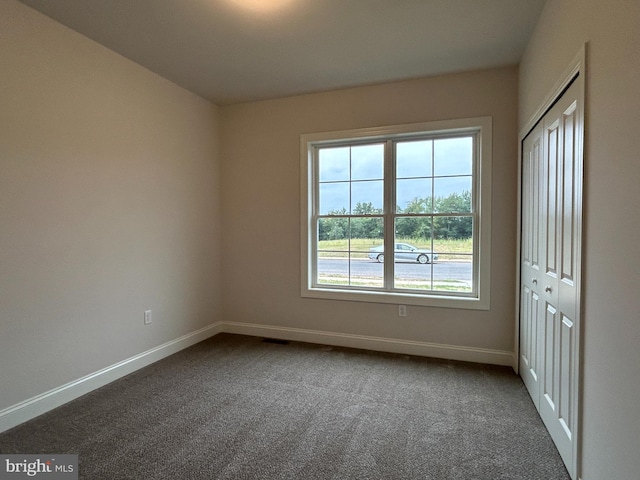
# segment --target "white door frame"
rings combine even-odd
[[[583,129],[581,133],[583,137],[580,142],[582,149],[581,153],[584,159],[584,126],[586,67],[586,54],[587,44],[584,44],[554,86],[543,102],[519,132],[518,141],[519,156],[518,161],[517,232],[516,259],[516,272],[515,331],[513,368],[519,375],[520,343],[520,317],[521,273],[520,267],[521,261],[522,201],[522,185],[523,141],[570,85],[574,82],[579,86],[579,95],[582,105],[581,111]],[[576,467],[576,478],[580,478],[581,472],[581,449],[582,375],[582,353],[583,335],[580,321],[577,325],[576,337],[577,341],[576,356],[575,360],[577,367],[576,380],[578,384],[575,390],[578,394],[574,401],[576,410],[578,412],[574,453],[574,463]],[[577,306],[578,318],[582,318],[582,271],[578,271],[576,281],[580,299]],[[582,230],[578,233],[580,245],[582,243]]]

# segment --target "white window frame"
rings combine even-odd
[[[304,134],[300,137],[301,153],[301,297],[352,301],[485,310],[490,309],[491,225],[491,185],[492,117],[487,117],[472,118],[339,131]],[[363,289],[324,285],[314,285],[315,266],[314,217],[313,212],[316,176],[314,166],[314,148],[321,146],[328,146],[339,142],[386,141],[413,137],[420,134],[431,135],[461,134],[462,133],[477,133],[477,143],[473,174],[474,202],[475,217],[473,250],[475,294],[471,295],[465,294],[447,294]],[[385,172],[385,189],[390,187],[390,176]]]

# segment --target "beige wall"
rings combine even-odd
[[[223,107],[223,269],[223,304],[225,320],[270,325],[506,351],[513,350],[517,159],[517,68],[512,67],[371,86]],[[408,306],[407,318],[399,318],[394,305],[300,298],[300,134],[326,131],[480,116],[493,116],[493,135],[492,290],[490,311],[481,311]]]
[[[13,0],[1,0],[0,13],[0,410],[9,406],[205,326],[219,319],[219,227],[218,108]],[[153,325],[143,326],[143,310],[153,309]]]
[[[520,126],[528,121],[583,43],[587,41],[585,172],[583,334],[583,424],[582,447],[583,480],[637,480],[640,473],[638,442],[640,435],[640,298],[637,290],[640,283],[640,256],[638,252],[640,233],[639,215],[640,149],[640,96],[637,91],[640,81],[640,3],[636,0],[596,1],[548,0],[521,64],[519,106]]]

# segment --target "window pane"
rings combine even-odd
[[[350,168],[349,162],[350,154],[349,147],[340,147],[336,148],[323,148],[318,151],[319,159],[319,182],[336,181],[345,181],[349,180],[350,174],[349,170]]]
[[[320,284],[331,284],[344,285],[348,284],[349,268],[349,264],[348,260],[349,254],[349,218],[320,218],[318,223],[317,274],[317,282]]]
[[[432,178],[425,179],[401,179],[396,181],[396,213],[431,213],[433,209],[431,194],[432,190]]]
[[[432,217],[398,217],[395,222],[395,264],[394,284],[395,288],[417,290],[431,290],[433,283],[433,262],[438,260],[432,248]]]
[[[332,214],[348,214],[350,207],[349,182],[341,182],[339,183],[323,183],[319,185],[319,214],[323,215]]]
[[[473,237],[473,218],[470,216],[438,216],[434,218],[434,236],[439,239],[468,239]]]
[[[410,244],[414,243],[422,245],[428,245],[430,250],[433,218],[431,217],[400,217],[395,219],[395,226],[396,242],[408,243]]]
[[[319,241],[318,250],[335,250],[335,245],[339,244],[327,241],[345,241],[348,237],[348,230],[349,226],[348,222],[348,218],[320,218],[318,221],[318,239]]]
[[[425,141],[416,141],[398,142],[396,145],[396,178],[428,177],[432,175],[432,150],[433,140],[427,140]]]
[[[435,211],[444,213],[451,212],[471,212],[471,200],[472,176],[464,176],[462,177],[451,177],[435,178],[434,183]]]
[[[374,288],[382,288],[384,285],[384,264],[370,261],[363,262],[360,258],[350,260],[351,275],[350,280],[350,285]]]
[[[384,232],[384,222],[382,217],[374,217],[370,218],[355,218],[351,219],[351,229],[350,284],[365,287],[380,288],[384,286],[384,270],[383,263],[379,263],[376,256],[382,251]]]
[[[473,166],[473,137],[456,138],[440,139],[434,140],[434,176],[457,175],[471,175]]]
[[[461,260],[459,255],[455,255],[439,254],[439,258],[438,262],[434,267],[434,274],[433,291],[448,293],[471,293],[473,289],[472,258],[470,254],[465,260]]]
[[[351,183],[351,205],[351,213],[356,214],[378,214],[382,213],[383,205],[383,181],[360,181]]]
[[[451,216],[453,217],[434,217],[434,248],[439,254],[438,263],[434,268],[434,291],[458,293],[471,293],[473,289],[473,239],[472,235],[473,227],[472,217]]]
[[[372,217],[370,218],[320,218],[318,223],[317,274],[317,283],[326,285],[345,286],[353,285],[380,288],[384,285],[382,264],[372,261],[370,252],[375,252],[377,247],[383,244],[383,217]]]
[[[375,145],[370,145],[356,146],[351,148],[351,180],[382,180],[384,173],[384,144],[377,144]]]
[[[327,285],[349,285],[349,262],[348,258],[342,258],[325,256],[321,256],[318,253],[317,266],[317,283]]]
[[[367,248],[361,251],[368,251],[368,248],[382,243],[383,233],[383,221],[382,217],[372,217],[370,218],[352,218],[350,223],[351,227],[351,238],[354,243],[356,239],[367,240],[372,240],[372,242],[364,242],[356,245],[362,247],[364,244]],[[375,243],[375,240],[380,240],[380,243]],[[355,249],[355,245],[351,247]]]

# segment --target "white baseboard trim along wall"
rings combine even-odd
[[[293,328],[233,322],[223,322],[222,327],[222,332],[266,337],[287,340],[386,352],[472,362],[513,367],[513,352],[459,346],[377,337]]]
[[[215,323],[170,341],[95,372],[4,409],[0,411],[0,433],[51,410],[118,379],[219,333],[221,323]]]
[[[219,333],[229,333],[274,338],[279,339],[386,352],[506,366],[513,366],[513,352],[432,343],[312,330],[235,322],[218,322],[205,327],[158,346],[115,364],[31,398],[0,411],[0,432],[5,431],[118,379]]]

